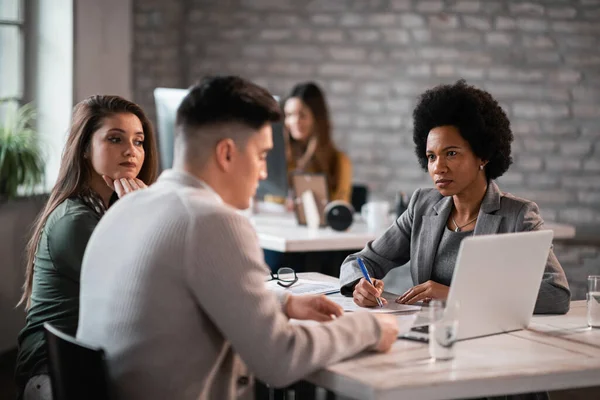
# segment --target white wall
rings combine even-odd
[[[116,94],[131,100],[131,62],[132,40],[132,0],[75,0],[75,22],[74,97],[75,103],[93,94]]]

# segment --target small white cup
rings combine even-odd
[[[366,203],[362,208],[361,211],[362,218],[366,221],[369,232],[379,232],[388,227],[389,223],[388,214],[389,216],[389,203],[382,201],[374,201]]]

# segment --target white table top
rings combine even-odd
[[[355,221],[347,232],[339,232],[328,227],[310,231],[306,226],[298,226],[293,213],[259,213],[250,218],[258,234],[260,245],[263,249],[285,252],[335,251],[342,250],[351,250],[362,249],[369,241],[373,240],[384,232],[369,232],[365,223],[360,220]],[[563,239],[575,237],[575,230],[573,226],[546,222],[545,227],[554,231],[554,239]]]
[[[308,381],[343,395],[359,399],[446,399],[489,396],[537,391],[554,390],[598,385],[600,381],[600,329],[588,328],[586,322],[586,304],[582,301],[572,302],[570,313],[564,316],[535,316],[527,330],[463,341],[456,344],[456,357],[453,361],[435,362],[430,359],[427,344],[399,339],[388,354],[367,353],[328,367],[307,377]],[[322,279],[323,275],[312,275]]]
[[[258,235],[260,244],[263,249],[273,250],[281,252],[295,252],[328,251],[361,249],[370,241],[375,239],[379,234],[369,232],[365,223],[357,220],[347,231],[342,232],[336,231],[328,227],[311,230],[304,226],[299,226],[293,214],[286,213],[284,214],[262,214],[254,215],[251,219]]]

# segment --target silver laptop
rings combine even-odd
[[[532,316],[552,242],[553,233],[550,229],[541,231],[467,237],[461,243],[448,297],[448,304],[459,301],[458,320],[458,340],[524,329],[529,325]],[[404,338],[427,341],[427,326],[419,326],[403,336]]]

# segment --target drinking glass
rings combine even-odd
[[[435,360],[450,360],[454,358],[455,354],[455,343],[457,338],[458,328],[458,303],[449,304],[444,300],[434,300],[429,303],[429,315],[430,319],[429,332],[429,352],[431,357]]]
[[[588,325],[593,328],[600,328],[600,275],[592,275],[588,277],[587,305],[587,317]]]

